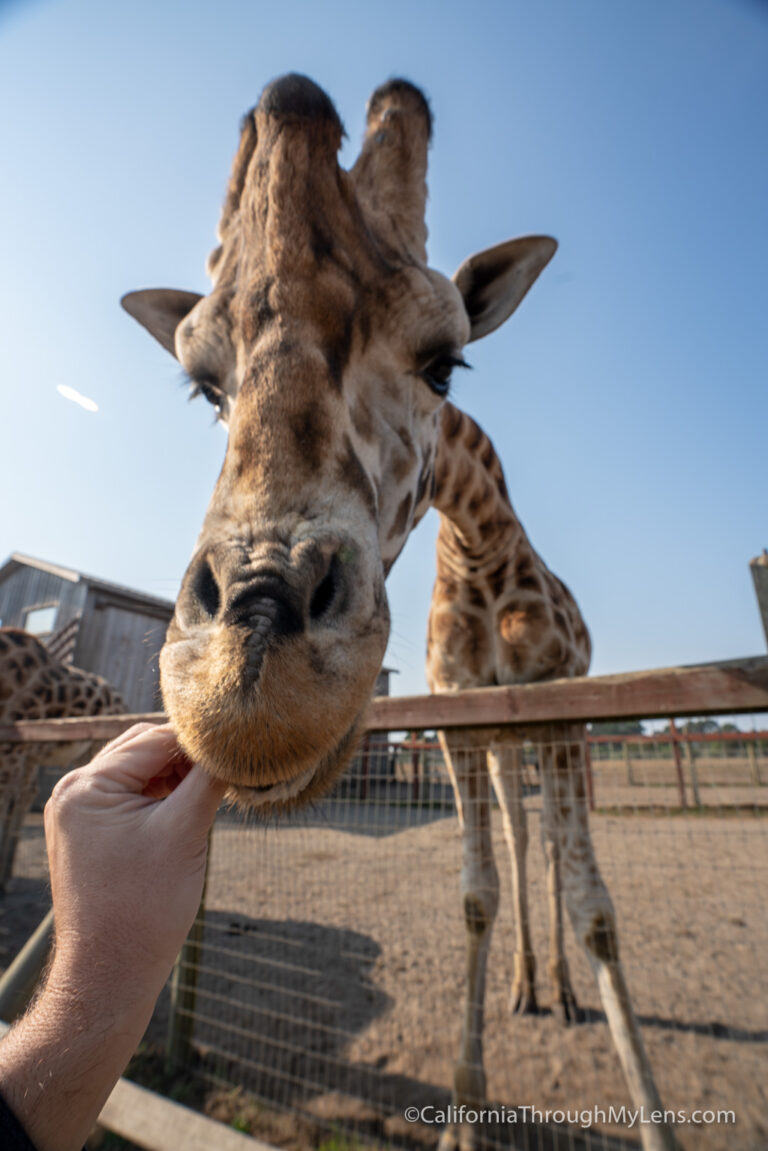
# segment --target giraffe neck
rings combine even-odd
[[[466,578],[498,562],[502,557],[508,560],[518,550],[534,553],[510,502],[501,463],[489,438],[472,418],[448,403],[444,406],[435,469],[433,505],[442,515],[438,540],[438,560],[446,563]]]
[[[437,568],[428,629],[428,679],[432,691],[584,674],[589,666],[590,638],[578,607],[568,588],[548,568],[531,544],[509,500],[501,464],[488,437],[471,418],[447,404],[443,411],[435,474],[433,506],[442,514],[437,544]]]

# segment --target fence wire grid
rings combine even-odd
[[[231,811],[219,813],[212,835],[205,906],[176,978],[175,1009],[163,998],[149,1032],[158,1041],[176,1033],[175,1058],[215,1088],[238,1087],[266,1108],[296,1117],[279,1128],[286,1147],[435,1147],[450,1097],[464,1009],[466,935],[460,894],[461,844],[453,792],[439,748],[413,740],[405,748],[371,741],[327,801],[266,827]],[[680,1114],[675,1133],[683,1149],[751,1149],[768,1146],[765,1076],[768,929],[764,894],[768,857],[768,735],[680,741],[663,734],[642,740],[613,737],[590,743],[591,787],[583,790],[597,859],[614,903],[625,973],[664,1107]],[[488,1107],[497,1114],[475,1128],[476,1147],[522,1148],[638,1147],[638,1130],[591,969],[566,919],[565,947],[580,1020],[566,1027],[553,1008],[547,970],[549,934],[545,866],[539,843],[542,803],[539,763],[556,746],[525,744],[517,759],[528,829],[528,889],[539,1014],[516,1015],[510,1010],[515,936],[510,858],[497,805],[491,815],[493,849],[501,890],[488,967],[484,1032]]]

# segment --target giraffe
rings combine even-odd
[[[34,635],[20,629],[5,627],[0,629],[0,724],[22,721],[125,713],[126,709],[118,692],[99,676],[58,661]],[[81,740],[75,743],[0,743],[0,891],[4,890],[12,874],[14,857],[23,822],[31,807],[37,788],[37,766],[75,766],[87,761],[99,746],[98,742]]]
[[[265,813],[297,807],[324,793],[350,759],[386,648],[390,621],[384,581],[413,528],[433,504],[441,514],[437,580],[430,624],[429,678],[436,690],[586,671],[590,641],[573,599],[532,550],[510,506],[498,457],[483,432],[448,401],[452,373],[464,367],[463,346],[495,330],[512,314],[553,255],[557,244],[547,236],[524,236],[471,256],[450,280],[427,265],[424,214],[432,115],[423,93],[405,80],[391,80],[372,93],[360,156],[348,171],[337,164],[343,126],[328,95],[306,77],[290,74],[270,83],[244,121],[219,223],[218,243],[206,263],[213,287],[208,295],[172,289],[145,289],[123,296],[123,305],[177,360],[229,430],[226,453],[161,653],[161,683],[166,710],[187,753],[228,785],[232,802]],[[579,938],[590,956],[633,1102],[651,1111],[659,1101],[620,965],[612,909],[592,852],[584,809],[578,731],[567,732],[559,752],[541,757],[558,994],[566,1014],[575,1007],[561,950],[560,883]],[[481,1038],[484,967],[496,898],[488,831],[490,779],[500,795],[519,887],[519,1006],[533,1008],[533,974],[524,901],[524,833],[514,746],[497,732],[487,763],[478,748],[466,757],[451,736],[442,736],[456,784],[464,841],[464,914],[470,945],[464,1037],[455,1076],[455,1099],[477,1101],[484,1091]],[[667,1125],[652,1123],[642,1129],[645,1151],[668,1151],[676,1145]],[[471,1128],[447,1127],[443,1147],[474,1145]]]

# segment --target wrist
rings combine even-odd
[[[59,930],[57,925],[53,955],[41,995],[82,1019],[87,1027],[93,1017],[103,1020],[105,1013],[118,1018],[123,1015],[132,1016],[146,1006],[151,1011],[170,974],[176,956],[163,956],[150,951],[136,937],[124,938],[104,934],[97,939]]]

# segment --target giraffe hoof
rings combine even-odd
[[[513,988],[510,1001],[512,1014],[525,1015],[536,1015],[540,1014],[536,996],[535,988],[531,986]]]

